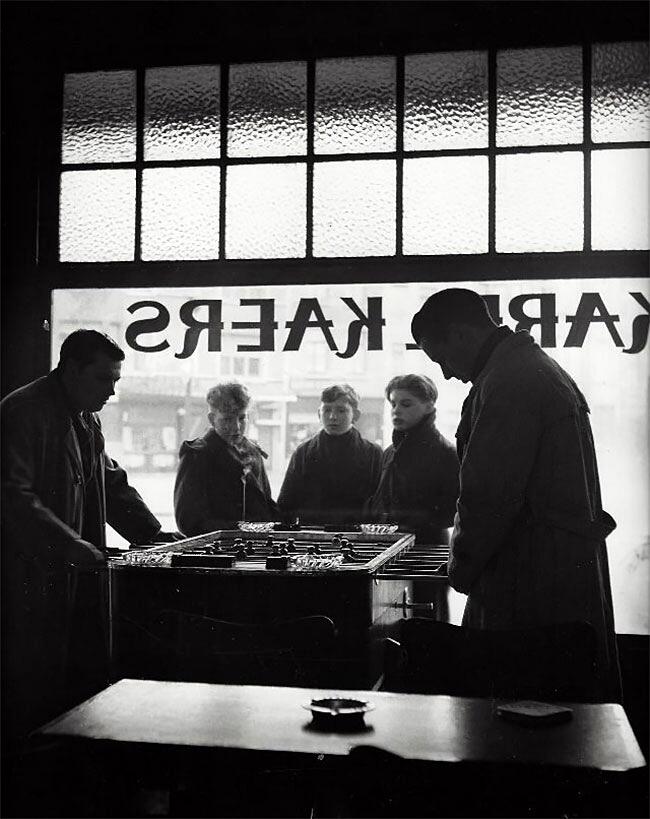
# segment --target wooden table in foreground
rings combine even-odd
[[[437,762],[477,762],[559,766],[620,772],[643,767],[646,763],[621,704],[570,704],[574,716],[568,723],[532,728],[507,722],[495,714],[497,701],[434,695],[430,696],[368,691],[340,691],[123,679],[43,727],[38,734],[45,735],[131,743],[343,756],[355,745],[372,745],[410,759]],[[336,694],[368,700],[376,707],[365,716],[367,731],[351,733],[331,733],[310,729],[311,713],[302,707],[313,699]]]

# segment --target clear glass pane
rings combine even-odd
[[[236,157],[305,154],[307,143],[306,112],[306,62],[275,62],[234,65],[230,67],[229,90],[228,156]]]
[[[649,248],[649,154],[648,149],[592,151],[592,247],[597,250],[612,249],[628,250]]]
[[[540,153],[496,156],[496,251],[501,252],[529,252],[583,250],[583,155],[578,152]]]
[[[220,67],[211,65],[196,66],[157,68],[146,70],[145,89],[144,155],[147,160],[203,159],[220,157]]]
[[[484,253],[488,251],[488,159],[482,156],[446,157],[406,159],[404,163],[403,228],[403,254],[441,254]]]
[[[66,74],[64,82],[62,139],[62,163],[69,163],[134,161],[136,150],[136,84],[134,71],[112,71],[108,72],[78,73]]]
[[[405,57],[405,93],[404,150],[421,150],[475,148],[488,147],[488,135],[487,54],[482,51],[459,52],[414,55]]]
[[[59,256],[61,261],[78,262],[132,261],[134,257],[135,207],[135,170],[118,170],[67,171],[61,174],[60,206]]]
[[[592,139],[597,142],[638,141],[650,139],[650,64],[648,42],[626,42],[594,45],[592,53]]]
[[[334,257],[395,255],[395,162],[387,160],[368,160],[318,163],[314,165],[313,256]]]
[[[497,146],[581,143],[583,135],[582,49],[578,46],[558,48],[522,49],[497,52]]]
[[[321,60],[316,62],[315,105],[315,129],[314,148],[316,153],[337,153],[381,151],[394,151],[396,146],[396,87],[395,59],[391,57]]]
[[[212,167],[165,168],[145,169],[143,173],[142,212],[142,259],[147,260],[189,259],[217,259],[219,254],[219,211],[220,169]]]
[[[229,167],[227,173],[226,232],[226,258],[279,258],[304,257],[306,238],[306,168],[304,164],[275,164],[271,165],[242,165]]]

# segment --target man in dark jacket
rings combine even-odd
[[[126,474],[107,454],[97,413],[113,393],[125,354],[110,337],[93,330],[77,330],[63,341],[58,367],[49,374],[13,392],[2,401],[2,457],[3,739],[10,742],[108,683],[108,612],[105,525],[106,521],[131,543],[171,540],[174,536],[160,533],[161,525],[128,482]]]
[[[180,531],[189,536],[225,529],[231,529],[240,521],[272,521],[278,518],[278,510],[271,496],[271,491],[264,464],[267,454],[244,434],[247,426],[250,396],[245,386],[235,381],[214,386],[207,394],[209,429],[205,435],[192,441],[186,441],[181,445],[174,495],[176,521]]]
[[[324,428],[315,436],[298,446],[291,458],[278,499],[278,503],[285,519],[292,522],[298,517],[302,524],[322,524],[343,525],[347,523],[359,523],[363,518],[363,506],[374,491],[380,476],[382,453],[380,447],[364,439],[353,425],[360,416],[358,395],[350,385],[342,384],[329,387],[322,391],[319,418]]]
[[[594,681],[597,697],[616,701],[621,695],[611,592],[605,539],[616,524],[602,507],[597,464],[587,402],[570,376],[523,331],[516,332],[492,322],[482,298],[476,292],[454,287],[432,295],[412,320],[412,336],[429,358],[439,364],[446,379],[453,377],[473,385],[464,403],[456,438],[460,463],[460,493],[451,541],[448,573],[451,586],[468,596],[463,622],[473,628],[499,630],[527,628],[581,621],[590,623],[596,633],[597,659]]]

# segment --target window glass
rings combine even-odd
[[[237,64],[230,66],[229,83],[228,154],[233,157],[244,157],[301,154],[305,154],[307,145],[306,102],[306,62],[275,62],[273,63]]]
[[[316,153],[338,153],[394,151],[396,146],[396,86],[395,57],[373,57],[366,58],[319,60],[316,64],[314,149]]]
[[[650,72],[649,43],[637,42],[597,44],[593,46],[592,57],[592,139],[597,142],[637,141],[650,139]]]
[[[648,198],[649,160],[649,149],[620,149],[612,150],[593,151],[591,155],[592,169],[592,247],[597,250],[612,249],[630,250],[635,249],[648,249],[650,237]]]
[[[146,70],[145,82],[144,160],[208,159],[220,156],[220,66],[205,65],[199,66],[169,67]]]
[[[405,57],[404,104],[404,149],[408,151],[442,149],[481,148],[488,146],[488,114],[487,53],[483,51],[467,51],[430,54],[411,55]]]
[[[452,443],[469,385],[445,378],[420,350],[409,348],[411,316],[433,291],[450,286],[467,286],[489,297],[506,325],[527,330],[573,376],[588,400],[598,456],[604,505],[619,524],[608,540],[617,630],[621,633],[648,633],[648,562],[650,479],[648,471],[648,339],[635,340],[638,317],[647,314],[642,300],[650,298],[648,279],[613,280],[586,279],[479,282],[268,286],[262,295],[251,287],[169,288],[54,291],[52,314],[52,362],[56,363],[63,334],[87,325],[108,331],[126,351],[118,394],[101,412],[108,453],[129,470],[129,478],[167,530],[174,528],[173,491],[179,445],[207,431],[206,391],[220,381],[235,378],[248,385],[254,401],[249,434],[270,455],[266,462],[274,499],[279,492],[289,458],[297,445],[319,429],[317,410],[323,387],[347,381],[361,394],[361,416],[356,426],[362,435],[386,448],[391,442],[392,428],[383,391],[392,375],[411,372],[429,375],[439,388],[436,425]],[[369,319],[356,343],[348,328],[358,318],[349,301]],[[193,345],[186,310],[206,325]],[[219,373],[219,362],[229,356],[238,375]],[[156,330],[134,324],[152,316],[163,317]],[[257,330],[235,326],[241,322],[258,324]],[[245,303],[249,299],[266,299],[265,305]],[[121,542],[115,533],[109,532],[113,544]],[[259,376],[255,374],[254,360],[260,362]],[[244,344],[266,349],[243,350]]]
[[[226,258],[273,258],[304,257],[306,238],[306,166],[302,164],[264,164],[229,166],[227,174],[226,233]]]
[[[69,163],[134,161],[136,149],[136,96],[135,71],[110,71],[108,72],[73,73],[65,74],[63,100],[62,150],[62,162]]]
[[[486,253],[488,249],[488,159],[482,156],[428,158],[406,159],[404,164],[403,229],[403,253],[410,254]]]
[[[64,172],[61,176],[59,254],[61,262],[74,262],[132,261],[134,257],[135,213],[135,170],[89,170]]]
[[[218,167],[184,167],[180,168],[146,168],[143,173],[142,218],[142,259],[147,260],[188,259],[211,259],[219,257],[219,204],[220,172]]]
[[[559,48],[522,49],[497,52],[497,145],[501,147],[526,145],[580,143],[583,136],[582,49],[578,46]]]
[[[387,160],[319,162],[314,166],[313,250],[314,256],[330,257],[391,255],[395,253],[395,162]]]
[[[496,160],[496,251],[501,252],[529,252],[583,250],[583,233],[583,155],[577,152],[535,153],[498,156]]]

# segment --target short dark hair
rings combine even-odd
[[[436,386],[432,380],[426,376],[415,374],[406,374],[393,377],[388,383],[385,389],[385,398],[390,401],[390,395],[394,390],[399,389],[406,390],[422,401],[435,403],[438,396],[438,391]]]
[[[211,410],[215,410],[223,412],[227,412],[231,410],[241,411],[247,408],[251,400],[250,394],[245,386],[238,382],[233,381],[220,383],[209,390],[206,397],[207,402]]]
[[[64,340],[61,346],[58,367],[63,369],[69,360],[73,360],[81,366],[85,366],[93,362],[98,354],[103,354],[116,362],[124,360],[125,356],[124,352],[114,340],[106,334],[93,329],[79,329],[69,334]]]
[[[462,288],[449,288],[435,293],[426,300],[420,309],[413,317],[411,324],[411,334],[418,345],[425,333],[431,338],[442,341],[447,339],[450,327],[455,324],[465,324],[476,327],[484,328],[494,324],[483,298],[474,291]]]
[[[332,385],[323,389],[320,399],[322,403],[328,403],[333,402],[341,398],[351,405],[356,420],[360,414],[359,404],[360,399],[358,394],[351,385],[345,383]]]

